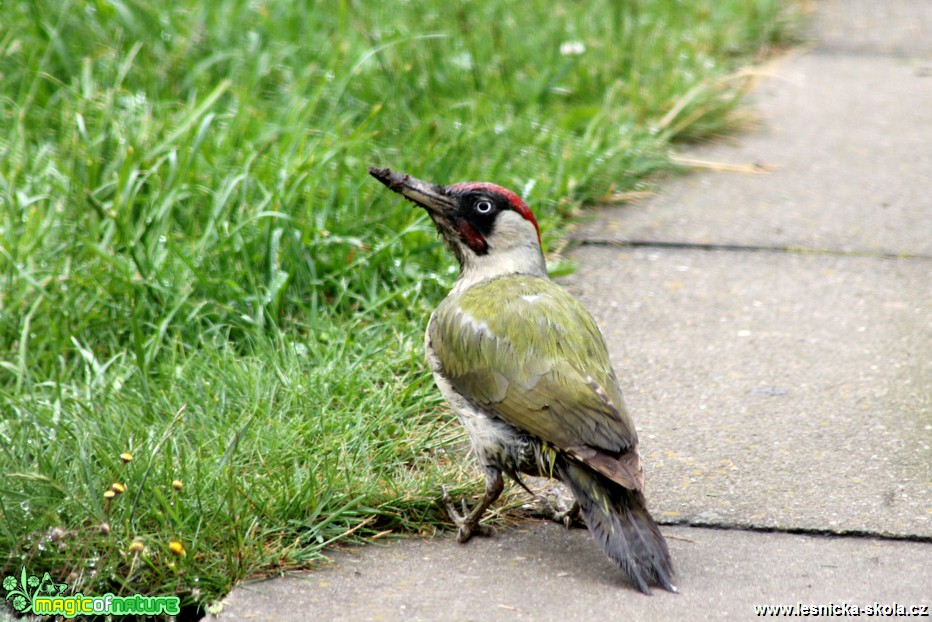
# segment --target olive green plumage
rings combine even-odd
[[[581,304],[564,289],[549,280],[537,277],[518,275],[497,278],[474,286],[457,295],[447,297],[433,314],[428,333],[446,376],[458,391],[475,403],[493,407],[496,415],[511,424],[563,449],[585,444],[614,452],[625,451],[636,439],[634,428],[626,412],[601,334],[593,319]],[[607,392],[614,406],[607,403],[592,387],[593,382]]]

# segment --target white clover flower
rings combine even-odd
[[[567,41],[562,43],[559,50],[561,55],[566,56],[579,56],[586,52],[585,44],[581,41],[575,40],[577,41]]]

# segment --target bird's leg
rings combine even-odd
[[[500,470],[491,466],[486,466],[486,488],[485,493],[480,501],[471,512],[467,512],[465,499],[462,503],[463,509],[462,515],[457,509],[453,501],[443,486],[443,502],[452,521],[458,526],[457,539],[459,543],[465,543],[474,535],[490,536],[494,534],[494,529],[486,525],[480,525],[480,519],[490,505],[496,501],[503,491],[504,481]]]
[[[585,527],[585,523],[581,520],[580,507],[579,502],[574,500],[572,506],[567,510],[562,512],[553,507],[552,514],[546,517],[555,522],[562,524],[566,529],[570,529],[576,526]]]
[[[579,503],[575,499],[572,505],[568,510],[560,510],[558,506],[542,496],[534,495],[538,501],[539,505],[530,511],[529,515],[552,521],[561,524],[568,529],[575,527],[585,527],[585,523],[581,516]]]
[[[559,485],[552,487],[547,491],[536,492],[527,486],[520,478],[513,474],[512,476],[518,484],[536,500],[538,504],[525,506],[525,513],[536,518],[541,518],[562,524],[565,528],[570,529],[574,527],[587,527],[582,517],[579,502],[563,487]],[[536,471],[538,477],[545,477],[546,470]],[[567,510],[567,496],[573,500],[571,506]]]

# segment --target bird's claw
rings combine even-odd
[[[585,523],[581,516],[581,510],[578,502],[574,502],[573,506],[568,510],[557,516],[557,517],[566,529],[571,529],[575,526],[580,526],[585,527]]]
[[[460,543],[466,543],[473,535],[486,536],[492,536],[496,533],[493,527],[479,523],[479,517],[469,512],[465,499],[461,500],[462,513],[458,510],[455,503],[449,494],[445,486],[442,486],[442,501],[450,518],[458,528],[457,531],[457,541]]]
[[[457,511],[454,503],[445,485],[441,485],[442,493],[442,501],[446,508],[449,515],[454,521],[463,519],[462,517]],[[465,511],[465,500],[463,500],[464,508]]]
[[[567,510],[558,509],[558,506],[546,498],[540,496],[536,496],[538,504],[530,504],[525,507],[525,513],[530,516],[538,518],[542,518],[562,525],[567,529],[571,529],[575,527],[586,527],[585,523],[582,517],[579,505],[575,501],[572,507]]]

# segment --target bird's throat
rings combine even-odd
[[[461,268],[459,277],[453,288],[452,294],[459,293],[478,283],[506,276],[524,275],[544,278],[548,278],[545,260],[539,251],[532,253],[515,248],[496,251],[490,248],[490,252],[483,254],[474,254],[464,250],[458,256]]]
[[[488,251],[488,242],[466,219],[461,219],[456,222],[456,229],[464,243],[468,245],[471,250],[478,255],[485,255]]]

